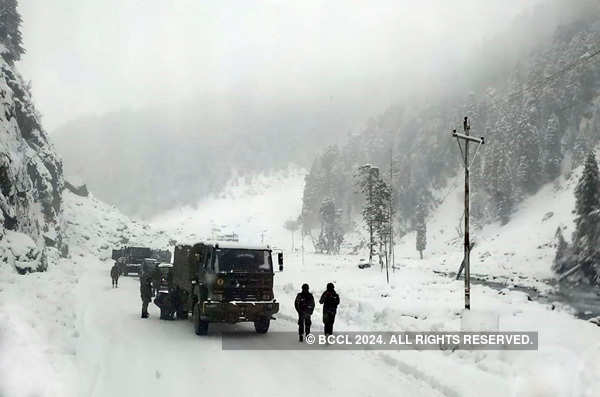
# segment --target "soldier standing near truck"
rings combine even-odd
[[[119,267],[118,262],[115,262],[111,269],[110,273],[112,281],[112,288],[117,288],[118,286],[118,279],[120,275],[120,271]]]
[[[152,289],[151,278],[146,276],[140,278],[140,291],[142,302],[142,309],[141,318],[147,318],[149,317],[147,309],[152,297]]]
[[[324,334],[327,335],[333,335],[333,326],[335,319],[337,308],[340,302],[339,297],[334,288],[334,283],[328,283],[326,290],[322,295],[319,302],[323,305],[323,312]]]
[[[153,295],[157,297],[159,292],[161,277],[161,273],[160,269],[157,265],[152,272],[152,277]]]
[[[295,308],[298,313],[298,322],[299,342],[303,342],[304,336],[310,334],[311,320],[311,316],[314,310],[315,303],[313,295],[309,291],[309,285],[305,283],[302,286],[302,291],[298,293],[295,301]]]

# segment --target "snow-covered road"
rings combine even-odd
[[[252,324],[212,326],[208,336],[200,337],[195,335],[190,321],[160,321],[158,307],[150,305],[150,319],[141,320],[138,278],[121,278],[119,289],[112,289],[105,268],[93,264],[79,280],[79,313],[77,357],[80,396],[150,396],[210,394],[217,396],[297,396],[333,394],[348,396],[444,396],[441,392],[422,380],[406,375],[393,366],[379,359],[377,354],[372,352],[350,351],[222,351],[219,330],[236,329],[254,333]],[[271,331],[294,331],[296,326],[287,315],[271,323]]]

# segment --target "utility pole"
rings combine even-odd
[[[470,124],[467,116],[464,117],[463,126],[464,134],[457,133],[455,128],[451,136],[456,138],[460,150],[463,156],[465,172],[465,177],[464,220],[465,224],[464,239],[464,257],[463,261],[465,274],[465,309],[470,310],[470,255],[471,247],[469,229],[469,208],[470,204],[469,199],[469,169],[471,164],[472,164],[469,158],[469,142],[473,142],[478,144],[474,159],[481,144],[484,144],[484,137],[477,138],[470,136]],[[461,139],[462,140],[464,141],[464,151],[460,143]]]
[[[301,244],[302,258],[302,267],[304,267],[304,240],[305,236],[304,229],[304,225],[303,225],[301,230],[302,238]]]
[[[394,256],[393,233],[393,180],[393,144],[390,150],[390,186],[389,209],[389,259],[390,265],[394,270]],[[389,284],[389,271],[386,265],[386,275]]]
[[[261,245],[264,245],[264,238],[265,232],[268,230],[263,230],[260,235],[261,237]]]

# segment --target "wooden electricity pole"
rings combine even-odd
[[[470,136],[470,124],[468,118],[464,116],[463,126],[464,134],[460,134],[453,130],[452,136],[456,138],[459,147],[463,156],[465,172],[465,177],[464,220],[465,224],[464,237],[464,257],[463,262],[465,274],[465,309],[470,310],[470,252],[472,247],[470,242],[469,223],[469,208],[470,204],[469,199],[469,169],[471,164],[469,156],[469,142],[473,142],[478,144],[477,149],[478,151],[480,145],[484,143],[484,137],[477,138]],[[464,151],[460,143],[461,139],[462,140],[464,141]],[[477,154],[476,150],[474,158]]]
[[[389,209],[389,262],[394,272],[394,254],[393,231],[393,144],[390,150],[390,186]],[[386,266],[387,279],[389,284],[389,271]]]

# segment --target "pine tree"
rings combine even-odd
[[[563,235],[562,230],[559,226],[555,234],[557,248],[552,268],[556,273],[561,274],[566,271],[574,265],[573,260],[571,256],[571,252],[570,248]]]
[[[379,169],[369,164],[359,167],[357,176],[358,180],[358,185],[365,198],[365,203],[362,210],[363,219],[369,231],[369,263],[372,263],[373,253],[375,227],[377,222],[378,210],[378,206],[375,193],[376,185],[379,178]]]
[[[392,218],[390,213],[391,205],[391,187],[382,179],[379,177],[375,183],[373,199],[374,203],[374,211],[373,211],[375,230],[378,239],[380,263],[383,266],[382,256],[384,252],[388,253],[388,238],[391,231],[391,225],[390,223]]]
[[[577,185],[575,192],[576,202],[575,211],[576,215],[575,224],[576,225],[573,240],[574,249],[578,264],[580,265],[583,273],[588,279],[595,280],[600,274],[596,273],[597,262],[600,251],[598,244],[599,240],[600,206],[600,178],[597,161],[593,152],[590,152],[586,159],[582,175]]]
[[[319,250],[328,254],[337,254],[343,241],[343,232],[340,223],[340,212],[336,207],[335,203],[331,198],[327,198],[322,202],[320,210],[321,230],[319,238]]]
[[[559,119],[553,112],[547,122],[545,141],[545,149],[546,153],[545,164],[545,172],[548,180],[553,180],[560,175],[562,157],[561,136],[559,130]]]
[[[573,145],[572,154],[572,164],[574,168],[580,165],[584,161],[585,157],[589,150],[587,140],[584,134],[578,131]]]
[[[423,259],[423,252],[426,248],[426,220],[425,222],[426,214],[425,207],[424,203],[420,202],[417,206],[415,219],[417,232],[416,237],[416,248],[420,254],[420,258]]]
[[[526,116],[522,116],[518,126],[519,152],[519,160],[517,168],[517,184],[518,190],[523,196],[526,192],[530,194],[535,193],[541,184],[541,178],[542,172],[540,162],[540,146],[537,131]]]
[[[17,0],[0,0],[0,42],[4,45],[5,49],[2,55],[6,62],[12,64],[20,59],[21,55],[25,53],[25,51],[22,46],[22,36],[20,30],[22,19],[17,9]]]

